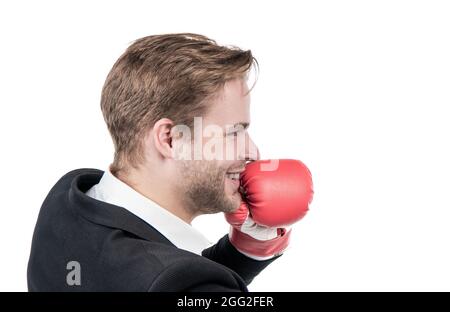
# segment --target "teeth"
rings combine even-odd
[[[229,173],[227,174],[226,174],[228,178],[235,180],[238,180],[239,178],[239,173]]]

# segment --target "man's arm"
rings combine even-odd
[[[248,290],[244,281],[237,273],[217,263],[201,257],[194,258],[183,258],[173,263],[161,271],[153,280],[147,291],[156,292],[192,292],[196,291],[221,292],[247,292]]]
[[[229,268],[238,274],[244,281],[246,285],[249,285],[256,276],[265,268],[276,259],[280,257],[279,255],[268,260],[261,261],[252,259],[244,255],[240,252],[231,244],[227,234],[218,241],[218,243],[206,249],[202,253],[203,256],[208,258]]]

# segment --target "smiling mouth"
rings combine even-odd
[[[228,178],[235,181],[238,181],[240,176],[240,173],[227,173],[226,176]]]

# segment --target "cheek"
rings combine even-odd
[[[227,136],[227,137],[224,141],[224,160],[232,161],[236,161],[238,158],[239,153],[240,149],[240,142],[243,140],[237,136]]]

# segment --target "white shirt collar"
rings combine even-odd
[[[202,251],[212,245],[200,232],[180,218],[163,208],[153,201],[139,193],[129,186],[114,176],[109,170],[105,170],[100,182],[89,189],[86,194],[92,198],[122,207],[151,225],[177,247],[200,255]]]

